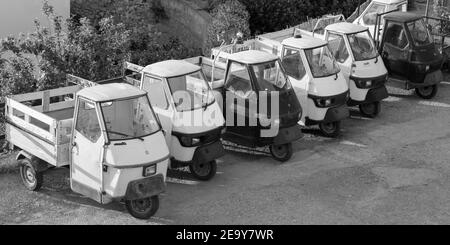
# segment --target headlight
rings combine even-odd
[[[185,146],[192,146],[192,138],[190,137],[185,136],[181,136],[180,139],[182,145]]]
[[[328,107],[332,105],[334,101],[334,99],[324,99],[318,98],[320,99],[316,99],[316,103],[318,107]]]
[[[357,80],[352,80],[354,81],[357,88],[363,89],[370,88],[373,84],[374,83],[370,80],[359,80],[355,79]]]
[[[143,172],[143,176],[146,177],[156,174],[157,169],[157,165],[155,164],[153,165],[152,165],[144,167]]]

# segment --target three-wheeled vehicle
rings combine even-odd
[[[387,77],[387,70],[377,51],[376,46],[369,32],[367,27],[345,22],[340,22],[326,26],[323,38],[329,42],[329,47],[338,63],[350,89],[350,97],[347,103],[350,106],[358,106],[362,115],[373,118],[377,116],[381,110],[380,101],[388,97],[388,93],[385,84]]]
[[[348,86],[334,59],[329,50],[325,41],[309,36],[294,35],[296,28],[289,28],[276,32],[263,34],[254,39],[238,44],[224,45],[218,48],[212,48],[212,58],[223,62],[230,54],[244,50],[258,50],[278,55],[282,59],[282,64],[300,103],[302,108],[302,115],[300,123],[307,126],[318,125],[323,135],[327,137],[337,137],[341,131],[341,121],[349,116],[349,110],[345,106],[348,96]]]
[[[269,146],[272,157],[277,160],[284,162],[289,160],[293,153],[292,142],[302,137],[301,128],[298,122],[301,118],[302,110],[299,102],[278,57],[262,51],[250,50],[232,54],[227,57],[227,63],[216,62],[206,57],[197,57],[188,61],[202,66],[206,74],[210,74],[212,87],[220,92],[223,103],[223,112],[225,116],[227,125],[226,130],[222,137],[226,140],[247,147],[264,147]]]
[[[17,156],[20,167],[20,175],[26,188],[32,191],[38,191],[43,183],[43,174],[48,168],[70,166],[70,189],[105,205],[115,200],[124,200],[128,211],[133,216],[140,219],[148,219],[158,210],[159,204],[158,195],[165,190],[165,183],[169,154],[159,122],[150,104],[145,92],[126,84],[109,84],[81,89],[81,86],[73,86],[39,92],[17,95],[6,98],[7,138],[11,146],[21,149]],[[36,106],[30,106],[30,101],[39,101]]]
[[[423,17],[413,13],[396,11],[388,13],[379,14],[377,23],[380,23],[377,27],[379,33],[381,23],[380,19],[384,16],[384,25],[382,37],[378,36],[375,39],[378,45],[378,49],[388,70],[390,77],[388,83],[404,89],[414,89],[419,97],[426,99],[431,99],[437,94],[438,88],[438,84],[444,79],[441,70],[443,61],[443,57],[433,41],[428,30]]]
[[[199,180],[207,181],[215,176],[217,168],[216,160],[226,154],[220,140],[221,134],[225,127],[225,122],[219,106],[211,89],[205,79],[201,67],[182,60],[167,60],[143,67],[126,62],[124,69],[124,77],[101,81],[97,83],[127,82],[147,92],[152,106],[162,125],[170,152],[170,168],[180,168],[188,166],[192,175]],[[83,79],[73,78],[78,80],[73,83],[83,83]]]

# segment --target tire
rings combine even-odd
[[[363,116],[371,118],[375,118],[380,113],[381,109],[381,104],[379,101],[371,103],[359,105],[360,112]]]
[[[339,136],[340,134],[341,122],[339,121],[334,121],[336,122],[325,123],[321,123],[320,122],[319,127],[322,133],[325,137],[335,138]]]
[[[202,181],[208,181],[212,179],[216,174],[217,168],[217,164],[215,160],[205,163],[199,163],[195,162],[189,165],[189,168],[191,173],[194,177],[195,178]]]
[[[31,160],[24,158],[26,159],[23,159],[19,160],[20,169],[20,175],[24,185],[29,191],[40,191],[38,190],[42,187],[43,181],[43,173],[38,171],[36,165]]]
[[[142,199],[132,200],[126,200],[125,203],[126,208],[129,213],[134,217],[138,219],[142,219],[145,220],[149,219],[156,213],[159,208],[159,197],[157,196],[153,196],[151,197]]]
[[[270,151],[273,158],[278,161],[283,162],[289,161],[293,154],[292,143],[286,143],[288,144],[278,145],[271,145],[270,147]]]
[[[437,84],[434,84],[436,85],[422,87],[416,88],[415,91],[418,96],[424,99],[431,99],[435,97],[437,93],[438,89]]]

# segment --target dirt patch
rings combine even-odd
[[[438,172],[426,169],[418,169],[420,168],[412,169],[405,168],[387,167],[378,167],[373,169],[373,172],[387,182],[390,188],[398,188],[411,186],[415,186],[426,185],[432,181],[440,178],[440,174]]]

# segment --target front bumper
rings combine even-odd
[[[293,126],[286,128],[282,128],[280,129],[278,134],[274,139],[274,143],[275,145],[279,145],[289,143],[297,140],[303,137],[303,136],[300,125],[297,124]]]
[[[306,118],[306,122],[305,124],[309,126],[312,125],[323,123],[328,123],[333,122],[340,121],[349,117],[350,115],[349,109],[348,108],[346,104],[340,106],[331,108],[328,109],[323,120],[312,120],[308,118]]]
[[[133,200],[142,199],[154,196],[159,194],[165,191],[166,187],[164,180],[164,176],[161,174],[129,182],[126,192],[125,197],[126,200]]]
[[[347,103],[350,106],[354,106],[363,104],[367,104],[380,101],[388,97],[388,92],[385,86],[384,85],[379,87],[370,89],[369,90],[367,93],[365,100],[361,101],[357,101],[355,100],[349,99]]]
[[[176,168],[185,167],[190,165],[195,162],[200,163],[206,163],[212,161],[225,155],[225,150],[220,140],[219,140],[212,143],[198,147],[195,151],[192,160],[187,162],[179,161],[173,158],[171,160],[171,166],[172,168]]]

